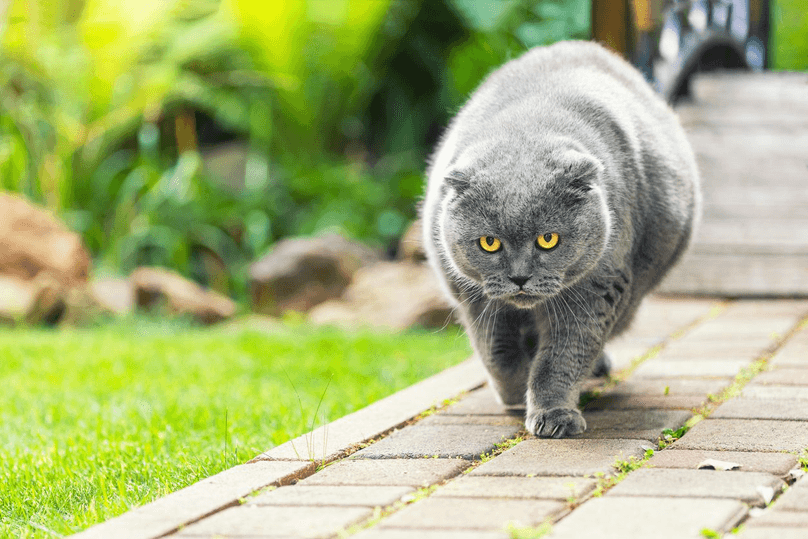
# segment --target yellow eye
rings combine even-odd
[[[557,245],[559,241],[559,235],[556,233],[547,233],[538,237],[537,240],[538,245],[543,249],[547,250],[551,249]]]
[[[493,253],[501,249],[501,241],[497,238],[489,236],[485,236],[480,238],[479,243],[481,247],[484,251]]]

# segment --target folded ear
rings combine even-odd
[[[445,177],[445,182],[459,194],[463,193],[470,185],[470,177],[464,172],[457,170],[452,170]]]
[[[579,152],[575,150],[566,150],[557,161],[558,169],[558,180],[564,184],[567,189],[583,196],[599,184],[599,177],[603,169],[602,164],[590,155]]]

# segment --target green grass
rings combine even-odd
[[[331,421],[466,358],[470,354],[466,338],[456,333],[412,332],[404,334],[345,333],[335,329],[315,329],[302,325],[284,326],[271,334],[248,330],[208,330],[181,323],[135,319],[88,329],[0,329],[0,537],[49,537],[78,531],[234,465],[325,422]]]

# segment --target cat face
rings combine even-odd
[[[532,308],[575,282],[594,268],[604,251],[608,241],[611,221],[604,194],[599,185],[600,166],[596,161],[577,152],[568,152],[549,166],[533,167],[533,174],[517,173],[520,167],[489,166],[470,171],[453,171],[445,180],[455,193],[447,199],[441,225],[444,247],[461,283],[466,280],[481,286],[486,296],[491,299],[503,300],[519,308]]]

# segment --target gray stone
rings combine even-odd
[[[505,426],[514,427],[518,430],[524,426],[524,415],[458,415],[437,414],[429,416],[418,422],[418,426],[458,425],[476,425]]]
[[[357,452],[350,458],[357,459],[406,458],[437,457],[444,458],[462,458],[468,460],[479,459],[482,454],[487,453],[496,448],[496,444],[514,436],[521,429],[519,425],[503,426],[466,424],[462,425],[429,425],[423,426],[416,424],[395,432],[368,447]]]
[[[676,498],[656,497],[634,498],[611,496],[605,496],[587,501],[555,525],[551,537],[555,539],[579,539],[589,537],[604,539],[650,538],[703,539],[701,531],[706,528],[720,532],[731,530],[746,514],[746,508],[741,502],[734,500],[695,498]]]
[[[769,386],[757,385],[753,382],[743,388],[741,395],[748,398],[762,399],[804,401],[808,401],[808,388],[799,386]]]
[[[503,498],[517,498],[552,499],[562,501],[566,501],[571,498],[578,499],[592,491],[597,483],[594,479],[578,477],[529,477],[507,476],[484,476],[466,475],[450,482],[436,491],[432,496],[439,497]]]
[[[702,450],[679,450],[672,447],[661,451],[657,451],[648,463],[649,467],[658,468],[673,468],[696,469],[700,463],[708,459],[737,463],[741,465],[740,471],[755,472],[765,472],[782,477],[797,465],[798,459],[796,455],[784,453],[770,453]]]
[[[749,365],[750,361],[716,360],[703,360],[659,361],[651,360],[641,364],[632,375],[637,378],[677,378],[686,377],[709,378],[733,378],[743,368]]]
[[[791,511],[808,512],[808,483],[803,482],[803,486],[797,486],[801,484],[799,482],[790,488],[777,499],[773,507],[777,511]]]
[[[379,523],[380,528],[456,529],[479,530],[502,530],[510,523],[519,526],[537,526],[546,520],[554,517],[567,510],[566,504],[558,501],[540,500],[484,498],[455,498],[431,497],[407,507]]]
[[[533,438],[524,441],[490,461],[479,466],[470,472],[470,476],[488,475],[499,476],[583,476],[592,475],[598,472],[609,473],[613,472],[613,465],[617,459],[625,460],[632,456],[642,457],[651,444],[644,440],[574,439],[537,439]]]
[[[583,415],[587,423],[587,430],[577,437],[582,438],[615,438],[642,439],[656,442],[664,429],[676,429],[683,425],[692,415],[690,411],[668,410],[614,410],[612,411],[599,411],[587,412]]]
[[[314,506],[366,506],[371,507],[391,505],[406,495],[414,491],[414,487],[406,486],[309,486],[299,484],[299,485],[281,487],[261,494],[250,499],[248,503],[255,505]]]
[[[808,369],[800,368],[793,368],[781,367],[773,370],[761,373],[755,377],[754,381],[755,385],[775,385],[798,386],[804,386],[808,387]]]
[[[670,469],[641,469],[633,472],[608,492],[607,496],[644,496],[700,498],[726,498],[740,500],[748,504],[762,507],[767,504],[758,491],[758,487],[771,487],[776,491],[784,485],[783,481],[769,474],[756,472],[744,472],[728,473],[712,470]]]
[[[272,484],[287,484],[297,478],[312,472],[316,466],[312,462],[259,462],[236,466],[166,496],[146,505],[92,527],[74,537],[82,539],[107,539],[113,537],[117,539],[145,539],[164,535],[179,527],[232,504],[255,491]]]
[[[422,487],[431,485],[457,475],[470,465],[467,461],[460,459],[443,459],[424,458],[420,459],[376,459],[344,460],[329,466],[317,473],[299,482],[298,485],[356,485],[403,486]]]
[[[242,505],[216,513],[184,528],[180,531],[179,536],[216,535],[229,537],[234,536],[254,535],[265,537],[286,537],[315,538],[332,535],[349,526],[366,519],[373,514],[373,509],[368,507],[319,507],[315,509],[311,507],[294,507]]]
[[[741,397],[730,400],[719,406],[710,417],[716,419],[720,418],[743,419],[773,419],[803,421],[808,420],[808,400],[762,399],[753,399]]]
[[[701,406],[706,400],[706,396],[689,395],[669,396],[653,396],[614,393],[601,396],[585,405],[585,411],[608,410],[652,410],[657,409],[661,410],[692,409]]]
[[[378,527],[373,527],[352,537],[352,539],[512,539],[510,535],[504,531],[458,530],[436,530],[414,529],[381,529]]]
[[[696,449],[775,452],[786,451],[800,451],[808,446],[808,428],[798,428],[799,424],[789,421],[765,420],[707,419],[698,423],[681,438],[672,445],[677,449]]]

